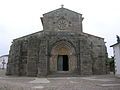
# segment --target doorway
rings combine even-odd
[[[68,71],[69,69],[69,64],[68,55],[58,55],[57,64],[57,70],[60,71]]]

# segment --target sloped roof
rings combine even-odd
[[[44,30],[33,33],[27,35],[14,39],[15,40],[22,39],[30,36],[40,33],[44,32],[42,31]]]
[[[66,8],[61,7],[61,8],[56,9],[49,12],[43,14],[43,16],[54,12],[56,11],[59,12],[63,10],[64,10],[78,14],[83,15],[81,14],[76,12],[68,9]]]
[[[109,47],[113,47],[119,44],[120,44],[120,43],[117,43],[112,45]]]
[[[84,34],[95,37],[100,39],[104,39],[105,38],[94,35],[83,32],[83,34]]]

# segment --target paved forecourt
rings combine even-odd
[[[44,78],[28,77],[15,77],[1,76],[0,79],[0,90],[120,90],[120,79],[115,77],[114,75],[99,75],[97,76],[81,77],[52,77]]]

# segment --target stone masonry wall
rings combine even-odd
[[[42,17],[43,27],[44,30],[51,31],[51,30],[54,31],[59,31],[60,30],[59,25],[60,24],[59,21],[60,20],[64,18],[64,21],[65,19],[67,23],[65,24],[69,25],[65,28],[65,30],[70,31],[75,31],[76,32],[77,31],[82,32],[82,21],[83,19],[82,14],[79,14],[77,13],[64,8],[59,8],[61,9],[58,9],[54,11],[44,14],[42,15],[45,17]]]
[[[27,62],[27,76],[37,76],[38,70],[37,72],[38,68],[37,70],[38,65],[37,67],[38,63],[39,57],[39,50],[38,52],[39,48],[39,40],[35,35],[34,37],[30,37],[28,41],[28,49]]]

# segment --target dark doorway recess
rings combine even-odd
[[[58,71],[68,71],[69,69],[69,63],[68,56],[66,55],[58,55],[57,66]]]

